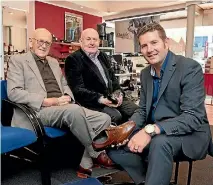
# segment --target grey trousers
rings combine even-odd
[[[71,132],[75,135],[84,146],[88,148],[91,148],[92,139],[99,133],[106,128],[111,124],[111,120],[109,116],[106,114],[99,112],[90,110],[80,106],[76,104],[67,104],[69,105],[59,106],[55,106],[43,108],[39,113],[39,116],[42,122],[45,126],[56,127],[61,128],[65,126],[69,127]]]
[[[116,163],[122,167],[126,171],[136,184],[139,184],[145,181],[145,185],[169,185],[170,180],[172,175],[173,162],[174,158],[178,158],[178,156],[183,155],[181,144],[181,140],[180,137],[172,136],[160,135],[156,135],[151,141],[150,145],[147,146],[141,154],[137,153],[133,153],[129,150],[127,146],[123,147],[119,149],[111,149],[107,152],[110,158]]]

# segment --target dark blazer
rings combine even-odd
[[[98,58],[105,72],[108,83],[108,88],[102,76],[97,67],[93,62],[86,54],[82,49],[81,49],[68,56],[65,62],[65,73],[67,81],[69,86],[72,90],[74,94],[76,101],[82,105],[88,108],[94,108],[94,109],[104,107],[100,103],[99,105],[98,100],[102,95],[106,96],[110,94],[116,90],[120,90],[121,89],[118,81],[115,76],[110,64],[110,62],[106,54],[100,51]]]
[[[162,80],[156,107],[155,114],[156,123],[160,125],[168,136],[179,136],[182,141],[182,148],[185,155],[193,159],[201,159],[206,156],[211,138],[210,127],[208,122],[204,104],[205,98],[204,82],[203,73],[200,64],[193,60],[182,56],[176,55],[171,52],[169,58]],[[152,103],[153,83],[153,79],[150,73],[150,65],[141,71],[141,86],[140,109],[132,116],[132,120],[136,121],[139,126],[143,128],[147,123]]]

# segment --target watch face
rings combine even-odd
[[[145,127],[145,131],[149,134],[153,133],[155,130],[155,129],[154,125],[150,125],[150,124],[146,126]]]

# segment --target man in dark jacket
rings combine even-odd
[[[138,107],[133,102],[129,101],[125,98],[118,81],[116,78],[114,73],[111,68],[110,62],[106,54],[98,50],[100,39],[97,31],[91,28],[89,28],[83,31],[80,39],[81,49],[73,53],[66,59],[65,66],[65,73],[67,81],[69,86],[72,90],[76,99],[81,105],[91,109],[100,111],[106,113],[111,116],[113,122],[119,123],[122,121],[126,121],[134,112]],[[110,97],[115,95],[114,99],[118,102],[111,101]]]

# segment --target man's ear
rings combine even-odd
[[[32,48],[33,44],[32,45],[32,40],[33,39],[29,38],[29,48]]]
[[[164,40],[165,46],[167,48],[169,48],[169,38],[167,38]]]

